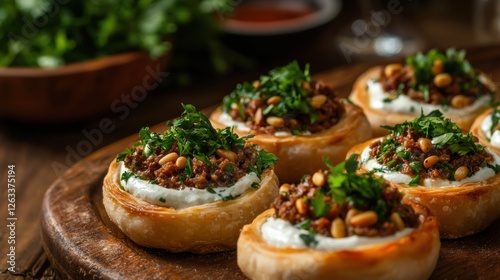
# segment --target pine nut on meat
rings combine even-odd
[[[282,194],[284,193],[288,193],[290,188],[290,184],[286,184],[286,182],[284,185],[283,183],[279,189],[279,193]]]
[[[426,138],[420,138],[419,137],[418,142],[420,148],[424,153],[430,151],[432,147],[432,141]]]
[[[183,168],[187,165],[187,158],[183,156],[181,156],[177,158],[176,163],[175,163],[177,167],[182,169]]]
[[[386,77],[390,77],[391,76],[398,71],[400,71],[402,69],[402,65],[398,63],[394,64],[390,64],[386,65],[384,69],[384,73]]]
[[[438,161],[439,163],[439,157],[435,155],[433,155],[428,157],[424,160],[423,164],[425,168],[429,168],[434,166]]]
[[[344,221],[339,217],[338,217],[334,219],[331,225],[330,234],[335,238],[342,238],[346,236],[346,229]]]
[[[363,227],[368,227],[373,225],[377,222],[378,218],[377,212],[370,210],[369,211],[363,212],[357,215],[356,215],[350,219],[350,224],[354,226]]]
[[[326,182],[325,177],[325,176],[322,171],[318,171],[313,174],[312,179],[313,184],[317,186],[317,187],[321,187],[325,185]]]
[[[312,97],[311,104],[314,108],[318,109],[326,102],[327,98],[325,95],[319,94],[321,95],[316,95]]]
[[[390,218],[391,220],[395,225],[398,230],[403,230],[405,227],[405,225],[400,215],[396,212],[395,212],[391,214]]]
[[[433,75],[437,75],[443,72],[444,70],[444,65],[443,61],[438,59],[433,62],[433,65],[431,71]]]
[[[282,127],[284,125],[284,121],[283,118],[271,116],[267,118],[266,121],[269,125],[276,127]]]
[[[221,149],[217,149],[216,152],[216,154],[227,159],[231,161],[237,161],[238,157],[236,153],[232,151],[228,150]]]
[[[460,166],[455,170],[454,177],[456,181],[460,181],[466,178],[468,174],[469,170],[466,166]]]
[[[346,223],[349,223],[352,218],[353,217],[362,212],[356,209],[352,208],[353,209],[349,209],[346,215],[345,220]]]
[[[177,160],[178,156],[179,155],[175,152],[171,152],[163,157],[157,162],[161,165],[162,165],[168,162],[172,162]]]
[[[434,84],[439,88],[443,88],[448,86],[450,85],[452,81],[452,77],[447,73],[441,73],[437,75],[436,75],[433,80]]]
[[[300,198],[296,200],[295,205],[297,209],[297,211],[301,214],[305,214],[307,211],[307,206],[303,198]]]
[[[280,96],[274,96],[270,97],[267,101],[267,104],[270,105],[275,105],[279,104],[280,100],[281,100]]]

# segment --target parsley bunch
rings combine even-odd
[[[184,111],[181,116],[172,122],[168,120],[167,125],[171,128],[162,134],[150,132],[149,128],[142,128],[139,134],[140,140],[134,144],[134,148],[141,146],[143,147],[143,156],[148,157],[158,149],[169,151],[176,142],[179,151],[179,155],[184,156],[188,159],[186,168],[183,170],[188,179],[192,174],[191,160],[195,158],[201,161],[208,166],[212,164],[208,158],[215,154],[218,149],[230,150],[234,147],[245,148],[246,139],[253,137],[253,135],[248,135],[240,138],[232,130],[232,128],[216,129],[212,126],[208,118],[200,112],[198,112],[194,106],[189,104],[183,105]],[[255,166],[250,166],[249,170],[255,172],[258,176],[265,169],[274,164],[278,160],[275,155],[264,150],[258,150],[256,162]],[[126,156],[134,153],[136,149],[128,149],[117,156],[117,161],[123,161]],[[251,147],[257,149],[257,145]]]
[[[318,112],[310,103],[308,91],[304,86],[304,82],[310,83],[311,79],[311,75],[309,71],[309,65],[306,65],[304,70],[301,70],[297,62],[295,61],[286,66],[271,70],[268,75],[261,76],[258,82],[259,86],[257,87],[250,83],[246,82],[237,85],[236,89],[223,99],[223,108],[226,113],[236,106],[240,109],[239,116],[245,121],[243,113],[246,104],[253,100],[260,98],[268,99],[273,96],[279,96],[281,102],[275,105],[270,105],[265,108],[263,112],[264,116],[273,116],[282,117],[286,115],[295,117],[299,114],[307,114],[311,116],[311,123],[314,123],[318,118]]]
[[[409,131],[414,131],[420,136],[431,140],[433,145],[438,149],[448,148],[452,154],[455,154],[460,156],[474,154],[484,151],[484,146],[481,145],[474,142],[472,133],[464,134],[460,128],[448,118],[444,118],[442,114],[439,110],[435,110],[426,115],[422,112],[420,116],[411,121],[406,121],[402,124],[398,124],[393,127],[389,126],[382,126],[390,131],[390,133],[397,136]],[[392,148],[396,149],[395,145],[391,145]]]
[[[376,177],[371,173],[357,174],[356,171],[358,167],[357,154],[352,154],[347,160],[334,166],[325,157],[325,163],[329,168],[330,172],[328,176],[328,183],[326,187],[318,189],[311,203],[317,217],[326,217],[331,206],[324,199],[325,196],[330,196],[335,203],[339,205],[346,203],[359,210],[374,210],[379,215],[379,221],[384,221],[388,216],[391,207],[384,198],[382,186],[385,181],[381,178]]]

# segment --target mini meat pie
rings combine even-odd
[[[373,172],[389,181],[405,194],[404,200],[419,203],[429,208],[438,221],[441,238],[458,238],[480,232],[500,216],[500,158],[482,145],[477,143],[477,138],[470,133],[464,134],[459,127],[448,119],[443,117],[439,111],[434,111],[428,114],[392,127],[388,127],[390,134],[382,138],[373,139],[353,147],[349,153],[361,154],[360,170]]]
[[[471,128],[471,132],[479,139],[479,143],[487,147],[498,155],[500,155],[500,123],[499,125],[500,117],[500,110],[498,107],[486,110],[479,116],[475,120]]]
[[[427,114],[434,110],[441,110],[446,117],[450,118],[463,130],[469,130],[476,116],[489,106],[490,102],[495,99],[495,85],[487,76],[473,69],[465,57],[465,51],[457,51],[449,49],[445,52],[440,52],[436,50],[432,50],[425,54],[419,53],[412,57],[407,57],[405,65],[399,64],[390,64],[383,67],[374,67],[362,74],[355,83],[350,98],[354,103],[361,107],[371,123],[375,136],[383,136],[387,131],[379,127],[383,125],[394,125],[418,117],[421,111]]]
[[[252,224],[244,226],[237,245],[237,263],[245,275],[252,279],[427,279],[432,273],[436,265],[440,248],[440,242],[436,219],[424,208],[415,204],[409,205],[401,203],[401,196],[397,189],[381,179],[368,174],[356,174],[357,163],[355,154],[346,161],[334,167],[330,163],[328,170],[320,170],[303,178],[299,184],[281,184],[279,197],[272,203],[272,208],[257,217]]]
[[[172,123],[166,123],[171,128],[162,134],[150,132],[148,128],[143,128],[139,135],[141,140],[119,155],[111,164],[104,180],[103,201],[108,216],[130,239],[142,246],[166,249],[173,252],[182,252],[207,253],[235,249],[237,238],[243,225],[250,223],[257,215],[266,210],[278,193],[278,180],[272,169],[277,157],[253,145],[245,145],[245,138],[240,138],[228,128],[215,130],[207,118],[190,105],[186,105],[184,113]]]
[[[351,145],[365,141],[371,137],[370,125],[361,109],[338,98],[332,88],[320,81],[312,80],[308,68],[302,71],[295,61],[287,66],[273,70],[267,75],[252,83],[239,84],[231,94],[225,97],[223,103],[209,118],[215,127],[235,126],[235,132],[242,136],[250,133],[256,135],[248,141],[276,155],[280,159],[274,169],[282,182],[298,182],[303,174],[313,172],[323,166],[322,157],[328,157],[334,164],[342,161]]]

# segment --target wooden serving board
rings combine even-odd
[[[85,279],[246,279],[236,264],[236,251],[204,255],[196,255],[187,253],[175,254],[164,251],[140,247],[128,239],[107,217],[102,202],[102,182],[110,163],[116,155],[137,140],[137,136],[130,136],[92,154],[75,165],[50,187],[45,196],[42,208],[42,237],[45,251],[51,263],[64,278]],[[443,240],[438,263],[431,279],[496,279],[500,273],[500,219],[493,224],[482,233],[456,240]],[[345,95],[358,75],[367,69],[368,65],[354,65],[347,68],[338,69],[317,75],[319,79],[325,80]],[[486,48],[468,53],[470,61],[495,78],[500,77],[500,70],[496,67],[500,61],[500,48]],[[162,125],[158,125],[152,129],[160,132],[166,128]]]
[[[152,279],[246,279],[236,264],[236,251],[203,255],[198,255],[186,253],[176,254],[165,251],[140,247],[128,239],[107,217],[102,202],[102,181],[107,171],[107,167],[117,154],[136,141],[136,136],[131,136],[100,150],[79,162],[49,188],[44,199],[42,217],[42,237],[45,250],[52,264],[64,278],[83,279],[129,279],[133,278]],[[477,235],[456,240],[443,240],[439,260],[435,271],[431,279],[493,279],[500,274],[500,220],[498,220],[485,231]],[[159,125],[154,130],[162,130]]]

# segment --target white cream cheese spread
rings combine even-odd
[[[389,102],[385,102],[383,101],[392,96],[385,92],[384,91],[381,84],[373,80],[369,80],[367,84],[367,89],[369,96],[369,103],[371,108],[390,112],[420,115],[422,109],[424,114],[428,114],[432,111],[437,110],[441,111],[446,118],[454,118],[462,116],[467,116],[480,109],[488,107],[491,97],[487,95],[479,97],[472,105],[459,109],[450,107],[446,107],[439,105],[428,104],[416,101],[403,94]]]
[[[474,182],[483,181],[488,179],[496,174],[494,170],[488,167],[482,167],[473,175],[462,180],[458,181],[452,181],[440,179],[430,179],[428,178],[424,179],[424,185],[422,185],[426,187],[449,186],[458,186],[470,182]],[[409,184],[412,179],[412,177],[408,175],[397,172],[387,170],[374,172],[375,174],[385,179],[394,183]],[[370,158],[370,153],[371,149],[367,146],[363,151],[361,155],[361,164],[365,169],[370,171],[379,169],[380,170],[387,168],[377,162],[376,159]],[[493,156],[494,160],[494,164],[500,164],[500,157],[495,154],[490,152]]]
[[[481,124],[481,128],[482,132],[489,140],[492,145],[500,148],[500,130],[495,130],[492,135],[490,130],[493,120],[492,121],[492,116],[491,114],[486,117],[483,120]]]
[[[145,180],[132,176],[127,181],[123,180],[120,181],[122,187],[128,192],[137,197],[154,205],[169,207],[180,209],[214,202],[223,200],[228,197],[236,197],[244,193],[254,183],[260,183],[260,178],[253,172],[247,174],[238,181],[232,187],[217,187],[211,188],[211,193],[206,189],[199,189],[186,187],[182,189],[169,189],[156,184],[153,184]],[[121,161],[120,176],[125,172],[131,172]]]
[[[299,248],[303,247],[307,247],[299,236],[303,234],[308,234],[308,231],[297,228],[287,221],[270,217],[262,224],[261,231],[262,238],[269,244],[280,247],[295,247]],[[332,251],[349,249],[350,250],[360,249],[365,246],[374,245],[393,241],[409,234],[415,229],[412,228],[406,228],[397,232],[393,235],[382,237],[374,237],[352,236],[341,238],[333,238],[319,235],[315,235],[316,244],[314,246],[315,249],[320,250]]]

